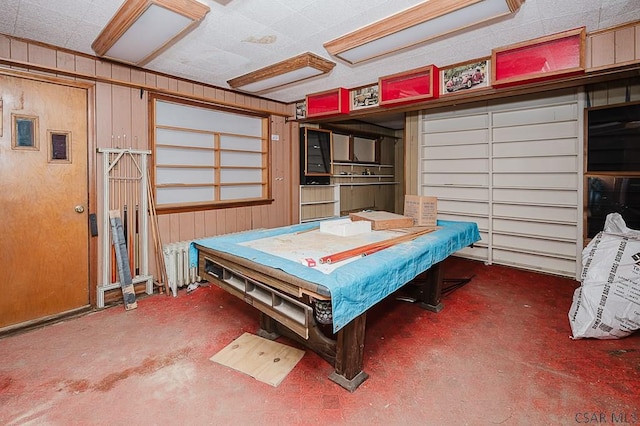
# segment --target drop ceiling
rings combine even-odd
[[[440,67],[492,54],[490,49],[582,26],[590,32],[634,21],[640,20],[640,0],[527,0],[515,14],[386,56],[353,65],[331,56],[323,47],[323,43],[422,2],[406,0],[200,0],[212,9],[199,26],[143,68],[225,88],[228,80],[308,51],[336,62],[334,69],[328,74],[261,93],[263,97],[288,103],[300,100],[307,94],[338,87],[352,88],[376,83],[378,77],[433,64]],[[0,33],[33,40],[92,55],[91,44],[124,0],[2,0],[2,12],[0,16]]]

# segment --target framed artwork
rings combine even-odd
[[[585,72],[585,27],[563,32],[492,50],[492,60],[493,68],[492,82],[493,86],[506,85],[512,85],[552,79],[557,77],[581,74]]]
[[[71,163],[71,132],[67,131],[58,131],[48,130],[47,133],[49,163]]]
[[[306,117],[306,102],[304,101],[300,101],[295,103],[295,119],[305,119]]]
[[[38,129],[38,116],[33,116],[16,114],[12,114],[12,149],[33,150],[39,150]]]
[[[356,110],[379,106],[379,88],[378,84],[369,86],[352,89],[350,91],[350,100],[351,110]]]
[[[491,87],[491,61],[489,57],[452,65],[440,70],[441,95],[444,95],[486,88]]]

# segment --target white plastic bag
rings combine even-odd
[[[615,339],[627,336],[640,328],[640,231],[629,229],[620,214],[612,213],[607,216],[604,228],[587,246],[582,253],[583,268],[581,276],[582,285],[574,291],[573,302],[568,315],[574,339],[584,338]]]

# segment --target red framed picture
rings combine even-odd
[[[424,67],[405,72],[382,77],[379,78],[380,106],[392,106],[425,100],[438,98],[438,87],[439,75],[437,67],[434,64]]]
[[[585,27],[551,35],[505,47],[497,48],[492,50],[492,62],[493,66],[492,85],[498,86],[519,84],[550,79],[568,75],[584,73],[585,69]]]
[[[337,88],[332,90],[306,95],[306,116],[307,118],[328,116],[349,113],[349,91],[344,88]]]

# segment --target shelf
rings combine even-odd
[[[300,223],[306,223],[310,222],[326,220],[330,219],[334,219],[336,216],[329,216],[325,217],[316,217],[308,219],[302,219],[301,218]]]
[[[301,185],[299,190],[300,192],[299,219],[300,223],[326,219],[337,217],[340,215],[340,189],[339,185],[332,184],[330,185]]]
[[[341,183],[337,185],[342,186],[364,186],[383,185],[396,185],[400,183],[398,182],[350,182],[348,183]]]
[[[394,178],[394,175],[369,175],[353,174],[347,175],[332,175],[333,178]]]
[[[338,166],[349,166],[370,167],[389,168],[393,168],[394,166],[389,164],[367,163],[342,162],[332,162],[333,165]]]
[[[301,206],[310,205],[315,205],[328,204],[337,203],[340,201],[338,200],[326,200],[328,201],[323,201],[305,202],[301,202]]]

